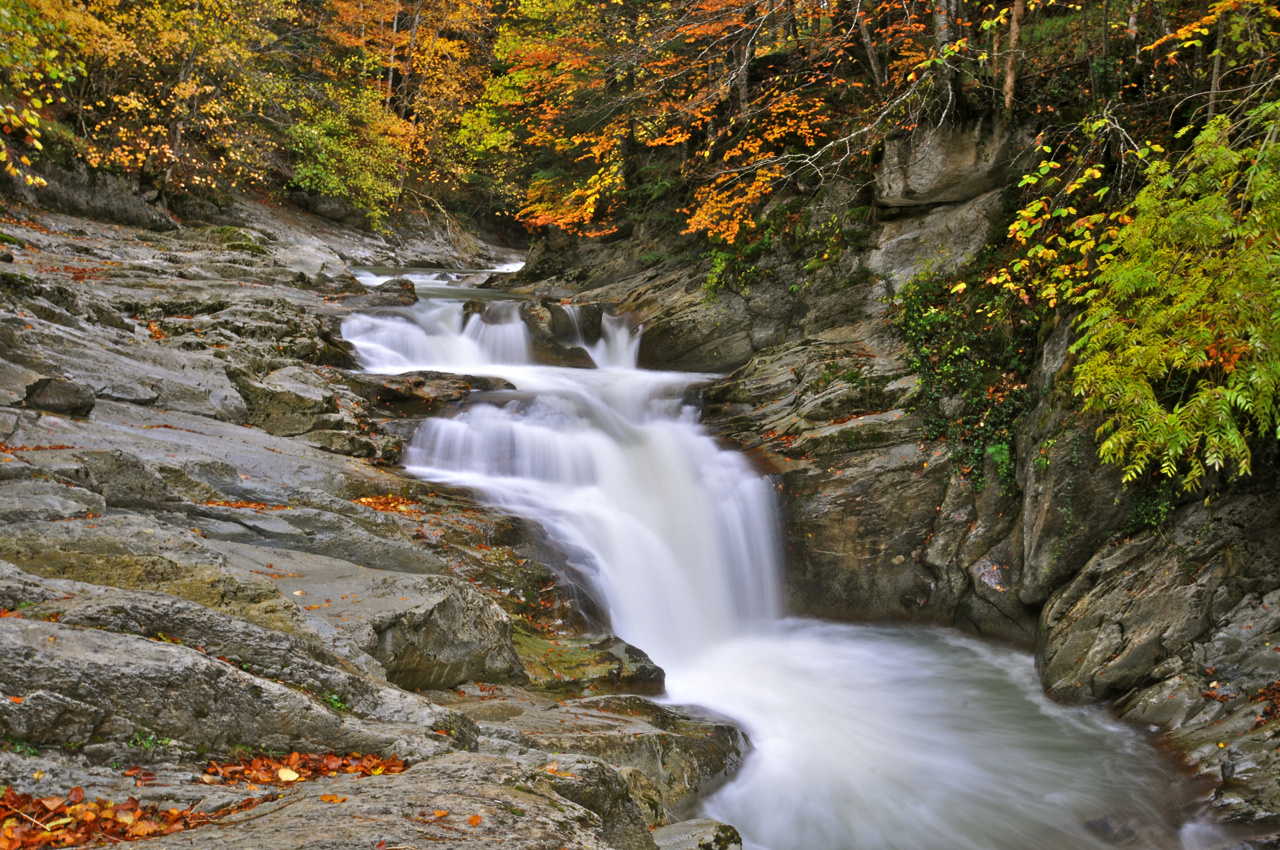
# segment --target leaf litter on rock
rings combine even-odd
[[[280,760],[265,757],[257,757],[228,763],[210,762],[202,779],[207,784],[234,784],[241,781],[259,785],[286,785],[318,778],[342,775],[367,776],[403,773],[409,766],[396,756],[384,757],[354,753],[344,756],[333,754],[307,754],[294,752]]]
[[[87,802],[82,788],[74,787],[64,796],[35,797],[6,788],[0,804],[0,850],[24,850],[43,847],[65,847],[90,843],[114,843],[170,834],[203,826],[231,814],[246,811],[271,798],[271,796],[247,798],[234,805],[211,813],[173,808],[162,810],[155,804],[143,806],[133,796],[118,804],[99,798]]]

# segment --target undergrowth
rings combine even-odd
[[[1017,424],[1032,402],[1025,383],[1033,365],[1042,315],[1009,292],[977,285],[955,295],[952,290],[957,279],[982,281],[998,257],[989,250],[959,276],[921,275],[904,285],[898,294],[896,322],[907,343],[909,364],[922,381],[916,407],[923,414],[926,437],[945,440],[957,470],[981,486],[985,456],[990,455],[1002,478],[1011,479],[1015,465],[1013,444]]]

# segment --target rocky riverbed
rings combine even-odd
[[[89,797],[213,812],[260,792],[201,778],[208,763],[293,752],[395,755],[411,765],[404,773],[276,784],[268,801],[204,828],[151,840],[151,846],[286,847],[461,846],[480,839],[523,848],[692,846],[733,830],[689,818],[698,800],[734,773],[748,744],[733,726],[648,700],[662,688],[662,672],[640,651],[607,634],[576,592],[537,528],[480,506],[467,495],[406,478],[394,468],[403,441],[422,418],[491,385],[488,379],[424,373],[377,381],[360,373],[337,327],[350,312],[413,303],[410,283],[369,291],[348,272],[350,265],[493,267],[514,258],[468,239],[422,230],[403,242],[352,230],[305,213],[246,200],[216,212],[219,223],[178,226],[168,218],[111,225],[11,202],[0,221],[13,262],[0,265],[0,775],[16,792],[55,798],[78,786]],[[105,200],[89,211],[128,220]]]

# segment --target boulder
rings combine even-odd
[[[267,373],[260,381],[242,379],[237,383],[248,407],[248,422],[275,435],[288,436],[303,434],[329,421],[323,417],[338,413],[338,406],[333,392],[322,378],[313,371],[299,366],[290,366]]]
[[[742,850],[742,838],[734,826],[707,819],[694,819],[656,828],[651,835],[660,850]]]
[[[92,410],[96,402],[96,396],[92,389],[80,383],[61,377],[48,377],[39,379],[27,387],[25,399],[26,405],[32,408],[65,415],[80,417],[87,416]]]
[[[511,623],[505,612],[468,583],[444,575],[416,578],[414,606],[380,613],[368,619],[363,637],[356,638],[363,649],[382,664],[390,682],[411,690],[444,689],[469,681],[494,683],[523,682],[528,678],[512,645]]]
[[[300,207],[318,216],[356,228],[367,228],[369,224],[369,216],[367,212],[357,207],[348,200],[331,196],[313,195],[303,192],[295,192],[290,195],[290,200]]]

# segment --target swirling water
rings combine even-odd
[[[422,478],[472,488],[495,505],[540,522],[608,611],[614,633],[642,648],[667,671],[667,700],[706,708],[739,723],[754,746],[740,774],[704,804],[706,815],[736,825],[753,850],[1064,850],[1068,848],[1205,848],[1223,846],[1217,827],[1186,812],[1197,810],[1182,782],[1142,735],[1099,710],[1060,707],[1043,696],[1030,656],[940,629],[832,624],[783,616],[775,485],[705,432],[685,392],[711,376],[644,371],[634,367],[639,335],[623,319],[607,317],[600,342],[591,348],[595,371],[531,364],[527,333],[513,307],[496,305],[468,319],[459,300],[434,300],[406,310],[349,318],[342,328],[370,372],[393,373],[423,369],[502,377],[519,391],[486,395],[450,417],[425,421],[405,455],[409,471]]]

